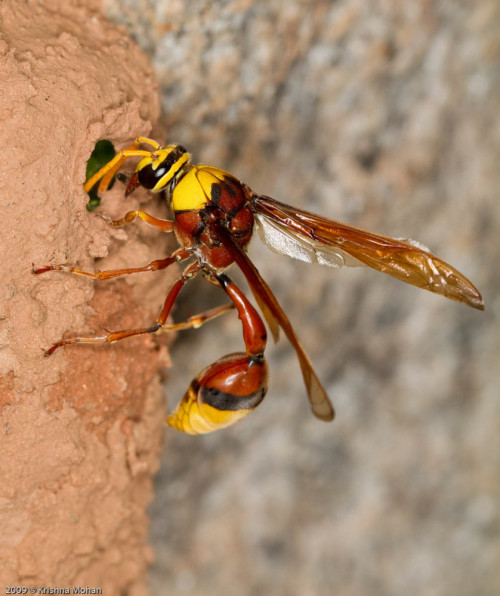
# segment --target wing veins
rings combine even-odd
[[[402,281],[464,303],[475,308],[484,309],[484,304],[480,293],[468,279],[452,266],[416,244],[376,234],[302,210],[294,208],[265,196],[253,195],[252,205],[258,217],[270,220],[274,226],[289,234],[291,229],[304,243],[311,245],[314,251],[314,245],[331,247],[335,254],[347,254],[350,258]],[[343,265],[351,266],[357,264],[344,259]]]

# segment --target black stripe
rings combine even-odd
[[[263,399],[266,393],[267,387],[262,387],[257,391],[249,395],[241,396],[234,395],[223,392],[215,388],[201,387],[199,394],[202,402],[213,407],[218,410],[225,411],[236,411],[256,408]]]

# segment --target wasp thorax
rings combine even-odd
[[[149,190],[156,192],[162,191],[167,185],[182,169],[184,165],[188,162],[190,157],[185,148],[181,145],[174,144],[157,150],[151,153],[151,155],[141,160],[138,165],[136,170],[140,185]]]

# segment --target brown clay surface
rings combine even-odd
[[[151,324],[168,285],[168,274],[97,283],[89,279],[61,273],[33,276],[30,267],[65,263],[89,270],[141,265],[166,254],[165,238],[135,225],[112,232],[96,211],[88,214],[82,185],[87,161],[97,139],[108,138],[120,149],[140,134],[149,134],[159,115],[159,101],[152,72],[146,58],[122,30],[110,24],[87,2],[50,1],[42,3],[11,0],[0,3],[0,193],[1,199],[0,376],[0,585],[70,586],[79,585],[102,588],[105,594],[144,594],[144,572],[152,553],[146,544],[147,522],[145,507],[152,497],[151,478],[157,467],[164,419],[158,370],[168,362],[166,352],[153,337],[136,338],[115,346],[72,346],[44,359],[43,350],[67,333],[100,336],[104,327],[117,329]],[[101,211],[116,218],[137,205],[140,192],[124,203],[119,183],[106,197]]]

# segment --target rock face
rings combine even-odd
[[[0,164],[1,203],[0,396],[2,437],[0,455],[0,585],[88,586],[102,588],[105,594],[145,593],[145,569],[150,560],[145,509],[152,496],[151,478],[158,465],[164,415],[158,371],[167,357],[151,337],[115,346],[79,346],[44,358],[44,350],[65,333],[99,336],[104,328],[135,327],[153,321],[169,281],[149,278],[94,284],[91,279],[60,273],[32,276],[31,265],[72,264],[89,271],[127,266],[136,259],[147,261],[166,253],[163,239],[134,227],[111,233],[99,214],[86,212],[87,197],[83,190],[86,164],[97,140],[105,137],[121,148],[139,133],[149,133],[159,116],[159,99],[152,89],[156,83],[146,57],[122,29],[110,24],[97,12],[73,2],[22,3],[10,0],[0,4],[0,117],[1,121]],[[125,205],[118,188],[108,194],[100,211],[116,217],[134,206],[134,200]]]

